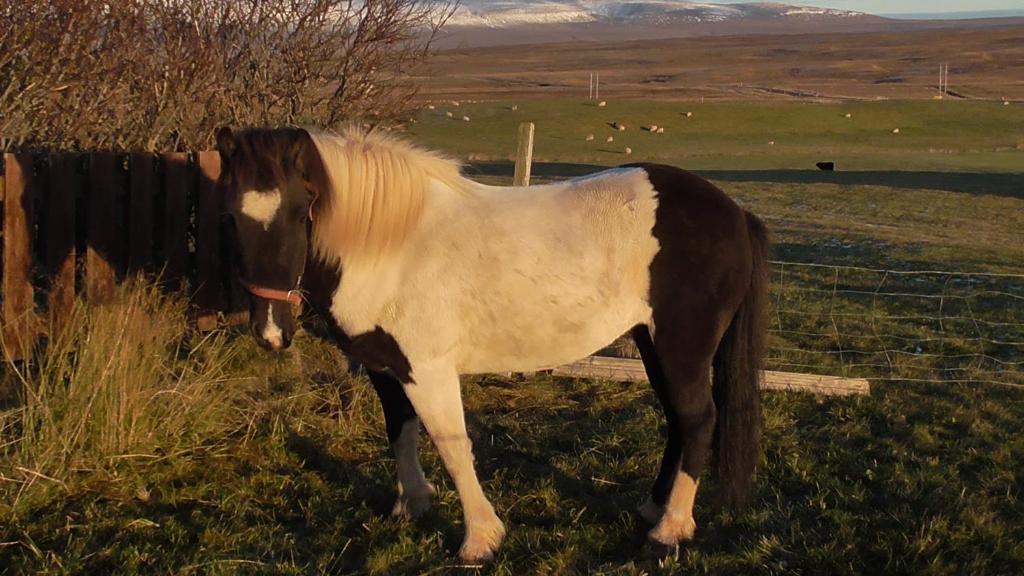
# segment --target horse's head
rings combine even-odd
[[[218,185],[224,197],[227,211],[232,218],[240,259],[240,278],[250,293],[250,326],[257,341],[267,349],[279,350],[289,346],[296,328],[291,306],[300,300],[299,290],[307,256],[312,209],[317,193],[310,181],[309,171],[319,165],[319,157],[309,132],[301,129],[258,129],[233,132],[228,128],[221,128],[217,135],[217,142],[222,161],[222,171]]]

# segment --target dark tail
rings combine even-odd
[[[759,389],[759,380],[764,347],[768,280],[767,265],[769,241],[766,227],[756,216],[746,213],[752,256],[752,274],[748,291],[720,343],[713,360],[713,393],[717,414],[714,443],[717,476],[723,502],[729,506],[736,507],[743,504],[749,496],[755,468],[760,458],[761,412]]]

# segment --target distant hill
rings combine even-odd
[[[675,0],[464,0],[443,31],[437,46],[447,48],[575,41],[607,42],[719,35],[879,32],[946,27],[982,27],[1024,24],[1024,18],[990,18],[949,20],[929,19],[888,18],[860,12],[774,3],[720,4]]]

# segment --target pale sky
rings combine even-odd
[[[784,4],[807,5],[852,10],[876,14],[911,13],[970,12],[1004,10],[1024,11],[1024,0],[817,0],[779,0]],[[732,3],[751,2],[756,0],[710,0],[711,2],[726,3]]]

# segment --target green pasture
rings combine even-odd
[[[958,101],[887,101],[832,103],[790,102],[684,102],[609,100],[604,108],[592,101],[567,99],[467,103],[433,102],[434,110],[422,108],[410,130],[416,140],[428,147],[444,150],[464,160],[511,159],[515,152],[516,125],[527,121],[536,123],[535,160],[542,162],[589,162],[609,166],[630,161],[668,161],[695,170],[813,169],[816,161],[835,161],[839,170],[897,170],[1019,172],[1024,168],[1024,106]],[[642,129],[654,125],[665,128],[664,134],[653,134]],[[608,124],[623,123],[628,129],[619,132]],[[631,159],[624,154],[625,147],[633,148]],[[594,134],[594,141],[586,142],[587,134]]]

